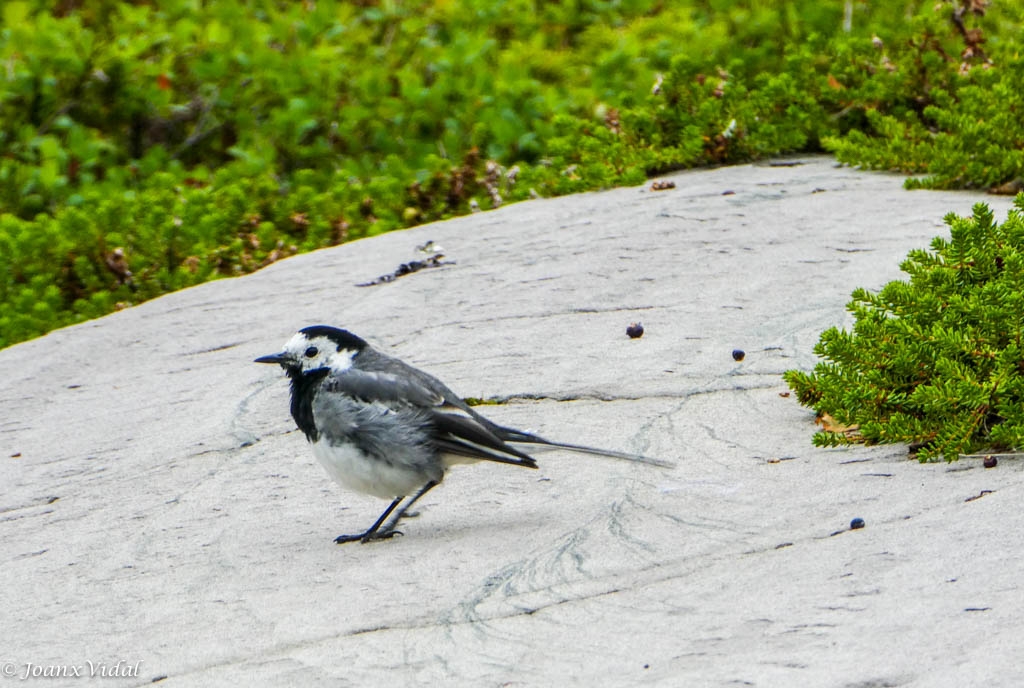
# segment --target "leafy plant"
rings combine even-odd
[[[975,204],[972,217],[946,216],[951,238],[935,237],[929,250],[913,250],[900,267],[910,279],[890,282],[876,294],[857,288],[847,308],[855,319],[851,332],[833,327],[823,333],[814,351],[822,359],[810,373],[790,369],[783,375],[801,403],[814,409],[829,425],[813,436],[816,446],[834,446],[858,442],[866,444],[908,442],[923,462],[943,456],[948,460],[980,448],[1006,449],[1024,447],[1024,197],[1021,193],[1004,223],[998,225],[986,204]]]

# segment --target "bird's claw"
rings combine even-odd
[[[364,536],[361,540],[362,543],[366,543],[379,540],[389,539],[397,535],[404,536],[403,532],[395,529],[391,529],[386,531],[380,531]]]
[[[389,539],[397,535],[404,535],[403,532],[395,529],[391,529],[386,531],[377,531],[370,533],[364,533],[353,535],[340,535],[333,540],[337,544],[341,544],[358,541],[364,544],[378,540]]]

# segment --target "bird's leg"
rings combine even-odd
[[[437,485],[438,481],[430,481],[409,499],[406,503],[391,519],[384,528],[380,527],[405,497],[400,497],[395,499],[368,530],[360,534],[350,535],[341,535],[334,539],[336,543],[341,544],[348,542],[359,541],[365,543],[388,538],[402,534],[395,526],[413,504],[431,489]]]
[[[367,542],[374,539],[379,539],[391,537],[399,532],[394,530],[392,523],[390,532],[377,533],[381,525],[405,497],[398,497],[392,502],[369,529],[362,533],[353,535],[339,535],[333,542],[340,544],[356,541]]]
[[[412,505],[430,490],[438,484],[438,481],[430,481],[406,502],[406,503],[392,518],[382,530],[383,537],[391,537],[385,533],[395,534],[401,531],[395,531],[395,527],[401,518],[405,516]]]

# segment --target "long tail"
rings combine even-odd
[[[548,440],[539,436],[514,429],[496,425],[494,429],[503,441],[509,442],[550,446],[576,452],[602,456],[637,462],[664,468],[675,468],[676,464],[670,461],[636,454]]]

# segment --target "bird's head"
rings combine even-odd
[[[254,360],[259,363],[278,363],[292,377],[326,369],[333,371],[341,371],[351,367],[353,357],[368,346],[364,340],[345,330],[323,325],[305,327],[288,340],[280,353],[263,356]]]

